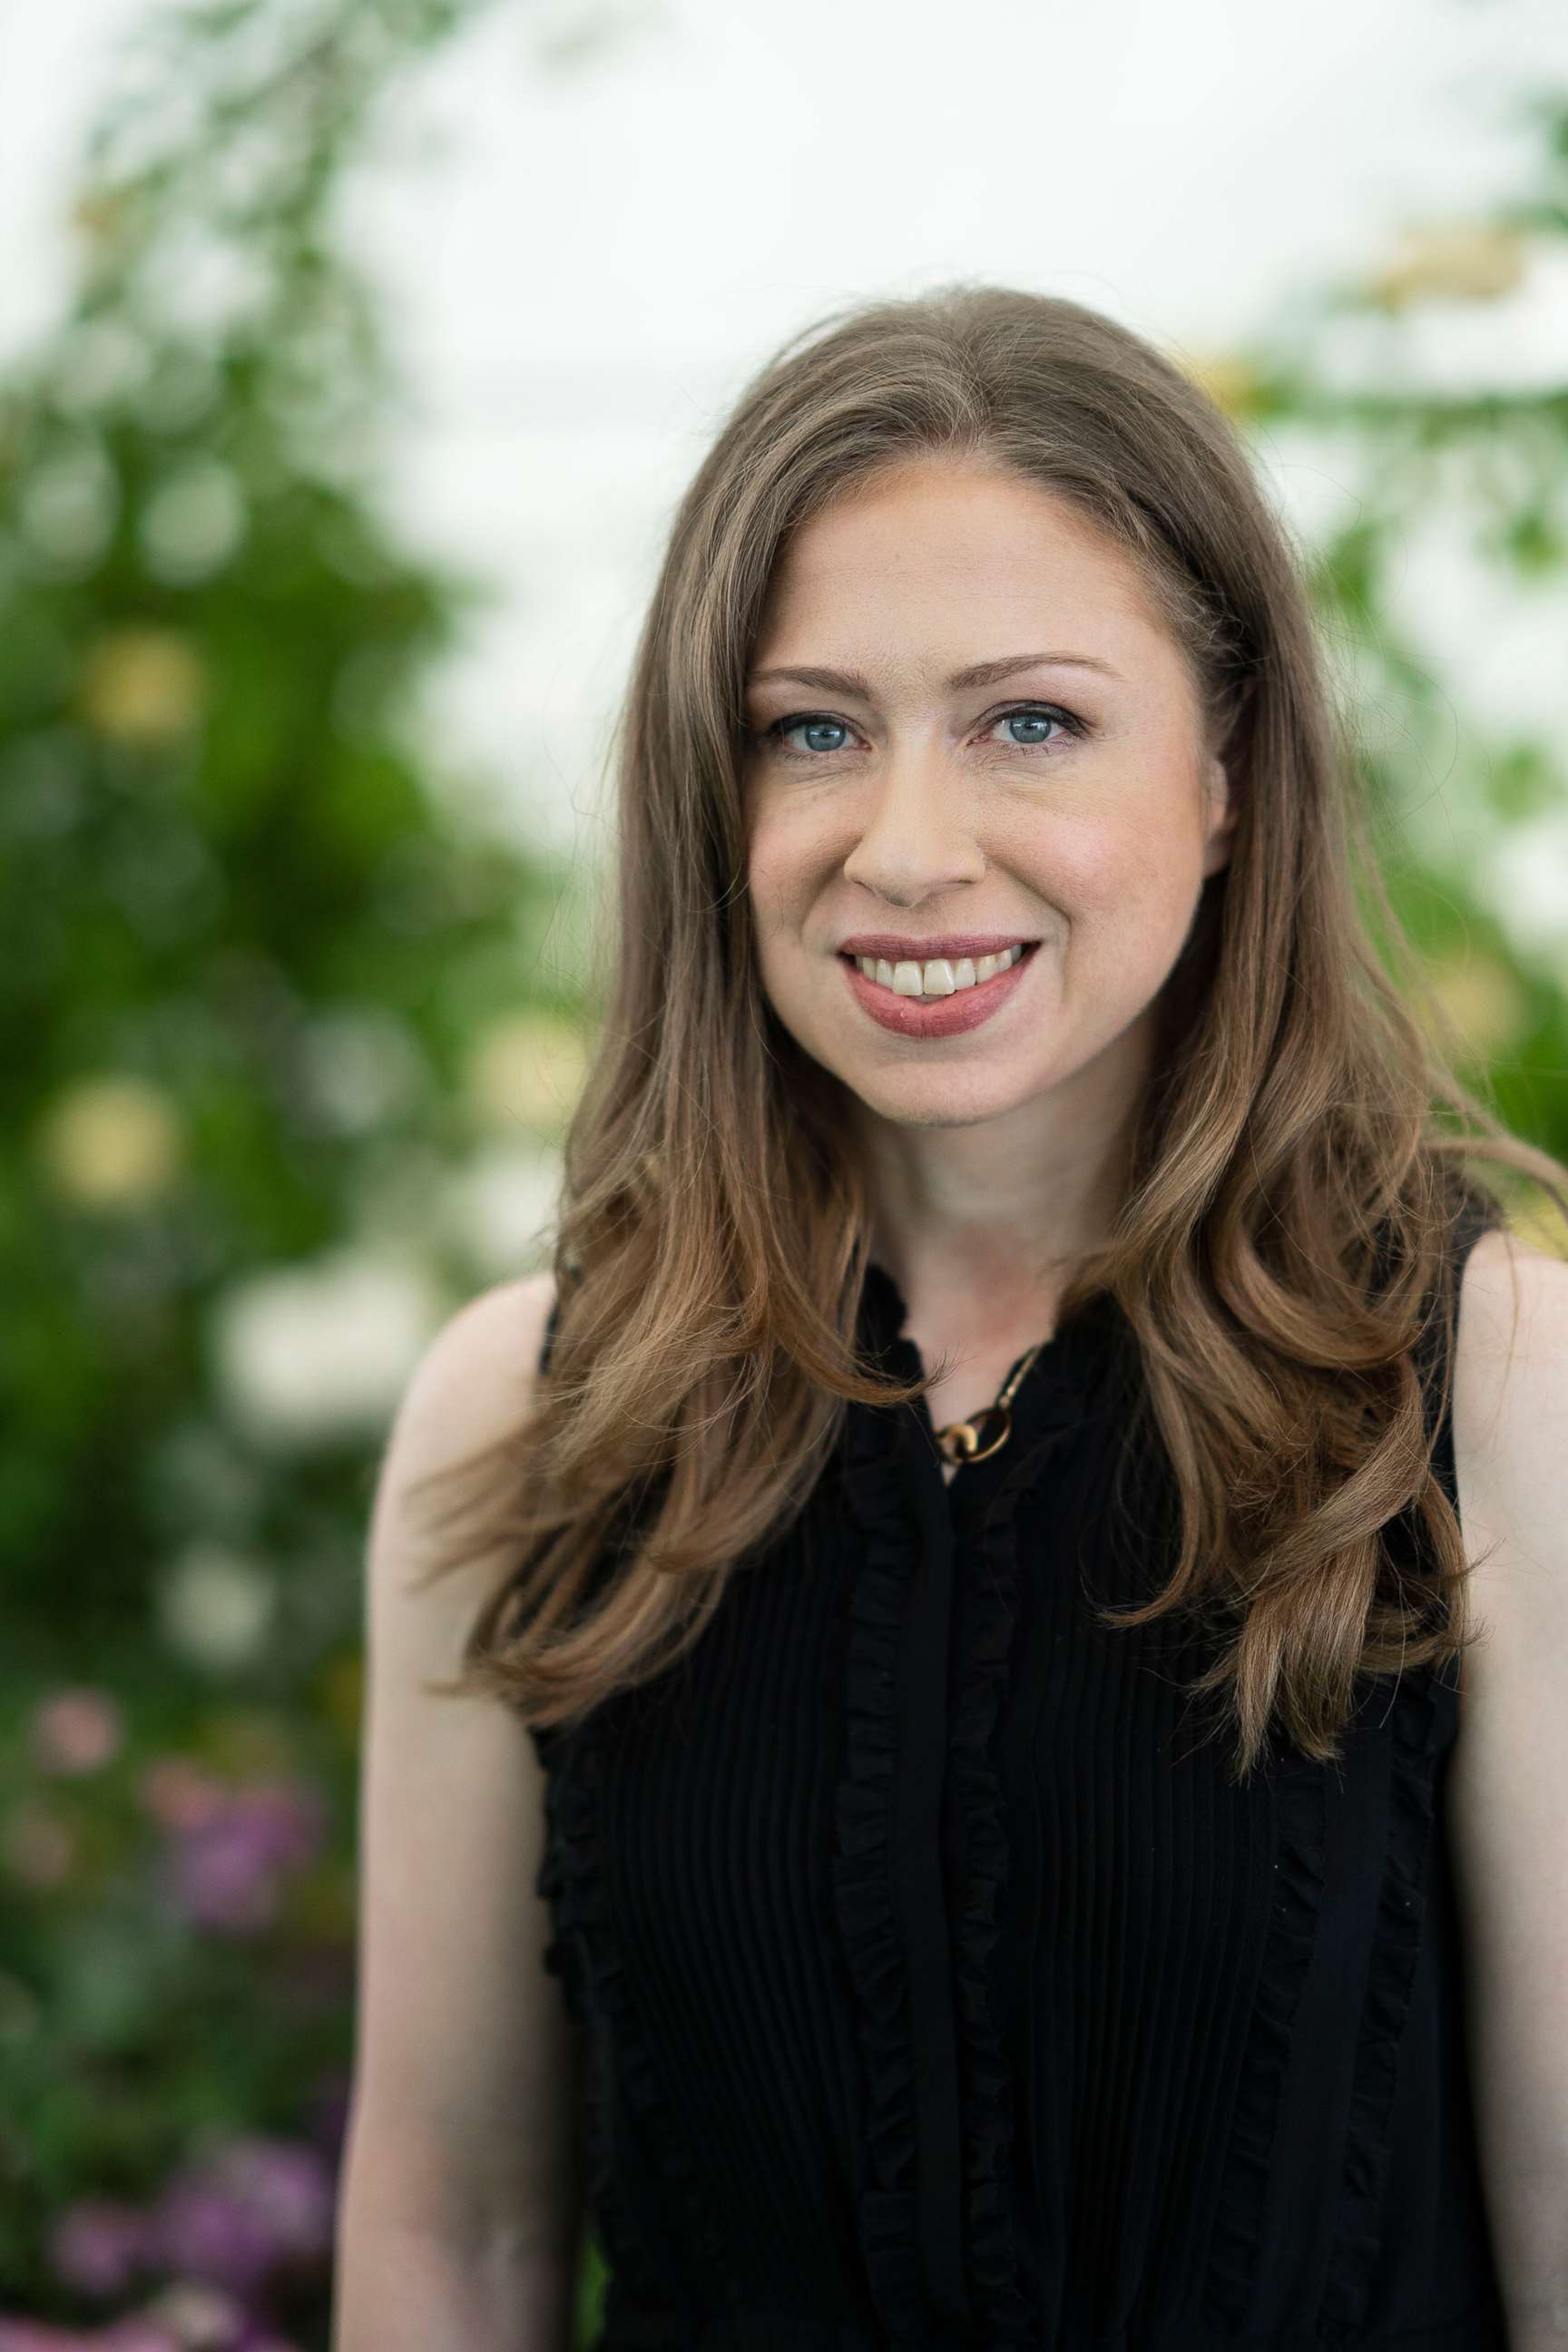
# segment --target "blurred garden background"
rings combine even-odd
[[[1233,309],[1101,276],[1089,192],[985,235],[984,178],[966,180],[956,242],[930,249],[888,209],[847,253],[792,233],[794,117],[768,115],[780,170],[752,190],[758,266],[716,268],[690,341],[653,358],[637,320],[574,379],[521,259],[492,282],[491,345],[562,407],[600,415],[562,457],[552,530],[496,506],[488,443],[468,436],[467,508],[453,474],[423,476],[428,517],[442,481],[471,527],[457,537],[418,526],[418,334],[400,313],[385,257],[456,169],[454,97],[505,62],[517,140],[733,76],[737,121],[721,136],[752,140],[769,59],[754,35],[700,5],[622,16],[496,0],[207,0],[121,7],[123,45],[94,69],[89,122],[62,205],[68,284],[0,361],[0,2352],[327,2352],[331,2221],[351,2053],[363,1549],[378,1454],[404,1379],[434,1328],[467,1296],[543,1261],[560,1135],[583,1066],[604,834],[599,798],[617,669],[668,506],[733,384],[767,348],[828,302],[961,274],[1012,278],[1130,315],[1190,366],[1238,420],[1309,562],[1397,908],[1424,959],[1424,1010],[1510,1126],[1568,1156],[1568,58],[1553,59],[1539,11],[1425,12],[1491,146],[1458,204],[1453,183],[1391,165],[1313,246],[1268,181],[1227,193],[1263,212]],[[610,240],[664,203],[671,235],[712,192],[676,182],[690,123],[675,108],[649,135],[670,153],[668,189],[605,147],[598,210],[509,214],[501,238],[617,292]],[[1005,103],[1029,140],[1058,108],[1099,109],[1138,167],[1148,93],[978,69],[973,137],[987,142]],[[868,70],[817,48],[823,109],[857,109]],[[986,27],[1049,64],[1050,19],[994,5]],[[429,106],[446,131],[401,192],[384,175]],[[1184,135],[1233,142],[1238,173],[1263,144],[1231,121],[1205,125],[1169,91]],[[1348,125],[1368,155],[1379,137],[1376,74]],[[1488,79],[1470,70],[1474,19],[1499,37]],[[786,94],[815,88],[775,29]],[[1192,21],[1254,37],[1221,0]],[[585,2341],[598,2294],[591,2245],[582,2283]],[[889,176],[921,176],[924,160],[882,149]]]

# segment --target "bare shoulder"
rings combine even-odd
[[[1516,1335],[1530,1347],[1544,1339],[1551,1345],[1551,1321],[1568,1316],[1568,1260],[1540,1248],[1501,1226],[1481,1234],[1468,1253],[1461,1285],[1459,1340],[1461,1356],[1484,1357],[1496,1353],[1500,1330],[1507,1329],[1510,1353]]]
[[[428,1584],[420,1580],[432,1561],[449,1553],[433,1516],[444,1475],[527,1424],[532,1410],[539,1359],[556,1286],[549,1271],[496,1284],[455,1310],[429,1339],[406,1380],[384,1450],[372,1512],[367,1561],[373,1628],[395,1599],[411,1640],[440,1648],[447,1661],[439,1671],[456,1672],[458,1649],[479,1591],[496,1572],[497,1553],[479,1548]]]
[[[555,1292],[554,1274],[545,1271],[496,1284],[458,1307],[428,1340],[405,1385],[389,1443],[404,1469],[421,1469],[459,1457],[500,1436],[531,1411],[538,1362]]]
[[[1500,1228],[1479,1236],[1468,1256],[1461,1284],[1453,1384],[1453,1423],[1460,1525],[1475,1569],[1471,1590],[1479,1618],[1489,1624],[1505,1611],[1510,1626],[1538,1606],[1568,1606],[1568,1559],[1563,1549],[1568,1522],[1568,1263]]]

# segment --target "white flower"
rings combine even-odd
[[[560,1150],[523,1145],[496,1145],[478,1150],[445,1188],[438,1208],[442,1233],[451,1247],[466,1255],[480,1280],[502,1279],[545,1262],[559,1212],[563,1171]]]
[[[410,1258],[346,1250],[306,1266],[264,1275],[229,1292],[215,1308],[212,1337],[217,1379],[234,1415],[262,1441],[291,1445],[353,1439],[381,1429],[395,1408],[409,1370],[448,1305],[430,1272]]]
[[[265,1642],[276,1612],[277,1586],[269,1572],[255,1561],[205,1540],[192,1545],[170,1565],[160,1581],[155,1603],[161,1630],[171,1646],[200,1664],[218,1670],[241,1665],[252,1659]]]
[[[244,492],[232,467],[216,457],[202,456],[180,462],[154,489],[141,515],[139,531],[144,561],[153,578],[184,586],[209,578],[226,563],[244,538],[248,520]]]
[[[1555,810],[1514,823],[1500,833],[1485,858],[1484,893],[1518,947],[1527,950],[1568,950],[1568,814]]]
[[[75,578],[91,570],[107,548],[120,506],[119,478],[105,451],[98,442],[85,439],[79,446],[43,461],[24,478],[15,508],[25,543],[39,565],[50,574]]]
[[[371,1129],[416,1097],[425,1070],[424,1059],[407,1024],[388,1010],[373,1003],[342,1003],[313,1016],[305,1039],[305,1066],[310,1091],[320,1111],[338,1131],[355,1133]]]

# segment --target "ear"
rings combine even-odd
[[[1226,769],[1217,754],[1208,761],[1206,790],[1207,825],[1203,868],[1205,878],[1226,866],[1234,844],[1234,836],[1239,815],[1239,802],[1232,791]]]

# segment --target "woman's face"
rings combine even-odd
[[[887,473],[802,526],[777,563],[747,681],[747,866],[762,982],[777,1015],[803,1048],[879,1114],[903,1124],[967,1124],[1022,1109],[1114,1056],[1141,1076],[1151,1006],[1187,937],[1205,877],[1226,862],[1234,821],[1219,761],[1204,762],[1194,695],[1179,649],[1147,606],[1131,562],[1052,493],[994,469],[925,460]],[[1021,962],[984,981],[984,942],[1030,944]],[[886,961],[880,978],[863,975],[845,947],[858,940]]]

